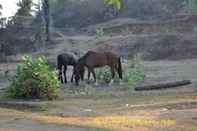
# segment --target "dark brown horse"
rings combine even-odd
[[[84,56],[79,59],[75,67],[74,68],[74,73],[76,85],[78,85],[80,79],[84,80],[83,79],[85,68],[86,66],[88,70],[88,80],[89,82],[90,75],[92,72],[94,79],[95,84],[96,82],[96,75],[94,69],[97,68],[105,66],[109,66],[111,69],[112,76],[112,80],[113,80],[115,76],[115,72],[117,72],[120,78],[122,79],[122,70],[120,57],[110,52],[105,52],[101,53],[92,51],[88,51]]]
[[[57,68],[59,73],[58,75],[58,79],[62,82],[60,83],[65,83],[63,82],[67,83],[66,70],[67,72],[67,66],[69,66],[69,65],[74,67],[76,65],[77,61],[77,60],[74,55],[66,53],[62,53],[64,54],[59,54],[57,57]],[[71,83],[73,80],[73,76],[72,74]],[[62,73],[64,77],[64,82],[63,80]]]

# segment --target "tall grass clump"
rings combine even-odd
[[[131,62],[128,62],[126,66],[124,68],[123,72],[124,76],[123,77],[123,82],[125,83],[129,83],[127,84],[133,85],[140,81],[144,80],[145,76],[145,73],[143,64],[143,60],[142,60],[140,55],[136,55]]]
[[[12,97],[13,98],[21,98],[26,99],[24,98],[31,99],[47,99],[51,100],[57,98],[59,93],[59,84],[57,76],[57,73],[54,71],[50,71],[49,67],[45,59],[40,57],[41,58],[33,59],[28,56],[24,56],[23,58],[23,62],[17,66],[16,74],[11,82],[11,84],[8,89],[8,96]]]
[[[145,73],[143,64],[143,60],[142,60],[140,55],[136,55],[133,59],[132,61],[127,61],[126,63],[122,63],[123,67],[123,77],[122,81],[119,81],[124,83],[126,84],[133,85],[142,80],[144,80],[145,76]],[[107,83],[109,83],[112,78],[111,72],[109,67],[102,67],[104,68],[100,68],[96,70],[96,74],[97,78],[98,79]],[[115,80],[116,82],[117,80],[118,82],[117,77],[116,77]],[[119,75],[116,72],[116,76]]]
[[[101,41],[104,36],[104,33],[103,28],[99,28],[97,29],[96,30],[96,36],[95,37],[96,41]]]
[[[96,75],[97,79],[103,81],[107,83],[109,83],[112,78],[111,71],[109,67],[102,67],[104,68],[100,68],[96,69]]]

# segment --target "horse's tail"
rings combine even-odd
[[[122,71],[121,58],[119,56],[118,61],[118,73],[120,78],[122,79]]]

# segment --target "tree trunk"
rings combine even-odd
[[[152,85],[148,85],[136,87],[135,88],[136,91],[153,90],[160,89],[171,88],[181,86],[187,85],[191,84],[191,81],[189,80],[184,80],[182,81],[177,81],[173,82],[163,83]]]
[[[43,9],[44,13],[45,25],[46,39],[46,41],[47,43],[51,41],[51,35],[50,32],[51,34],[50,29],[51,24],[50,15],[50,5],[49,0],[43,0]]]

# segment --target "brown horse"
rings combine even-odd
[[[115,76],[115,72],[117,72],[120,78],[122,79],[122,70],[120,57],[110,52],[106,52],[100,53],[92,51],[88,51],[84,56],[79,59],[75,67],[74,68],[74,74],[76,85],[80,84],[79,83],[80,78],[81,79],[83,80],[84,73],[85,69],[86,66],[88,70],[88,82],[90,78],[90,74],[92,73],[94,78],[94,82],[96,83],[96,75],[94,69],[97,68],[105,66],[109,66],[111,69],[112,76],[112,80],[113,80]]]

